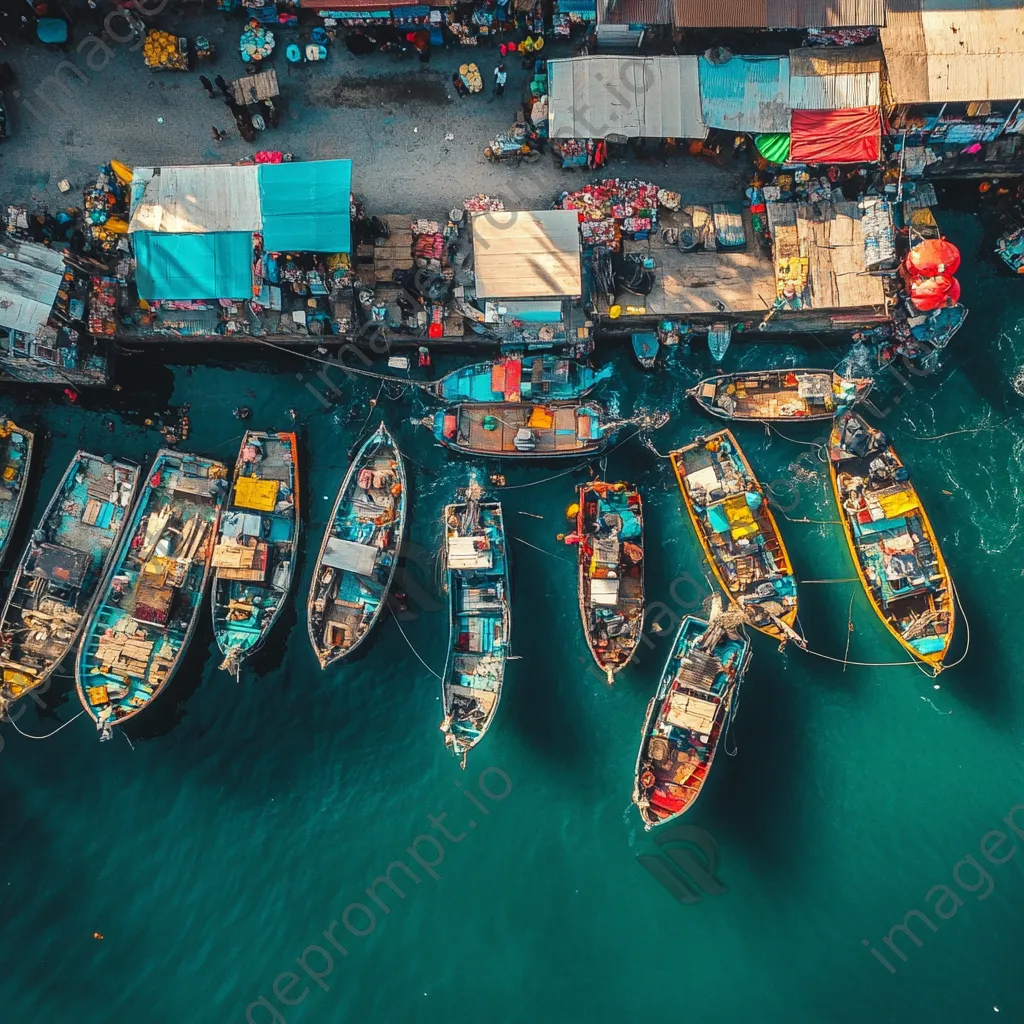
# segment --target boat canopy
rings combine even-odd
[[[44,543],[39,548],[34,560],[32,575],[64,586],[81,587],[92,561],[91,553],[79,551],[60,545]]]
[[[493,551],[485,538],[470,536],[466,537],[456,536],[448,539],[448,564],[451,569],[490,569],[493,565]]]
[[[332,568],[351,572],[364,577],[372,577],[378,552],[376,547],[334,537],[328,539],[321,563]]]

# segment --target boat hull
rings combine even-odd
[[[297,435],[249,431],[243,438],[233,475],[231,491],[220,521],[220,532],[213,556],[214,573],[211,606],[215,638],[223,658],[220,668],[238,677],[243,662],[261,646],[281,614],[294,581],[301,524]]]
[[[442,682],[443,720],[441,726],[447,748],[465,764],[468,753],[483,739],[494,720],[502,693],[511,632],[510,574],[501,504],[494,502],[480,502],[471,507],[467,504],[451,504],[445,507],[445,585],[448,593],[450,641]],[[469,539],[478,548],[466,556],[456,544]],[[478,515],[467,529],[462,526],[476,511]],[[474,564],[459,562],[464,557]],[[490,564],[480,564],[486,556]],[[487,544],[483,554],[478,547]]]
[[[539,354],[519,359],[509,357],[493,363],[480,363],[461,368],[446,375],[431,389],[435,396],[446,402],[489,402],[494,403],[535,400],[565,400],[584,397],[613,372],[610,366],[595,370],[590,366],[548,354]]]
[[[839,409],[846,408],[866,398],[874,382],[869,377],[846,381],[832,370],[794,369],[790,370],[770,370],[718,375],[703,379],[687,393],[703,411],[721,420],[728,421],[770,422],[783,421],[809,422],[831,420]],[[822,401],[810,401],[800,395],[802,389],[809,388],[822,397]]]
[[[591,655],[609,682],[630,662],[639,644],[644,614],[643,510],[639,490],[629,485],[594,482],[579,487],[577,494],[577,523],[578,601],[584,633]],[[606,517],[613,517],[609,527],[601,526]]]
[[[100,595],[100,585],[115,554],[137,492],[139,466],[79,451],[68,466],[19,562],[11,582],[0,620],[0,708],[5,708],[28,693],[43,686],[76,643]]]
[[[112,726],[123,724],[144,709],[169,686],[192,640],[210,579],[212,554],[227,485],[227,467],[213,460],[165,449],[158,452],[112,563],[101,585],[100,598],[84,630],[75,665],[76,688],[83,707],[96,724],[102,739],[110,738]]]
[[[881,439],[882,435],[855,414],[848,414],[834,426],[829,444],[830,477],[834,496],[850,554],[865,592],[876,613],[891,634],[912,657],[930,667],[936,675],[943,670],[955,629],[955,605],[952,581],[935,533],[915,487],[906,478],[897,493],[884,496],[893,509],[902,508],[898,515],[862,522],[864,514],[855,510],[856,502],[849,489],[853,476],[859,476],[860,465],[838,457],[842,423],[852,416]],[[929,559],[934,558],[934,567],[925,590],[919,589],[902,597],[897,593],[886,596],[885,589],[893,590],[888,569],[901,551],[914,557],[919,573],[925,568],[924,551]],[[922,637],[918,646],[904,635],[899,624],[919,615],[935,616],[938,623],[945,621],[946,629],[943,634]],[[894,469],[905,469],[894,449],[887,443],[859,462],[866,462],[884,450]],[[902,519],[907,526],[895,525],[882,532],[876,531],[876,524],[898,524]],[[890,549],[888,566],[884,563],[886,543]],[[905,568],[912,571],[915,567],[908,563]]]
[[[5,560],[25,501],[32,464],[34,449],[34,434],[19,427],[10,420],[0,422],[0,502],[0,564]]]
[[[707,779],[720,742],[738,708],[739,689],[750,661],[750,641],[745,637],[732,637],[723,631],[706,652],[698,647],[710,625],[705,621],[689,615],[681,623],[655,693],[648,706],[634,773],[633,799],[647,830],[677,819],[693,806]]]
[[[804,646],[803,638],[795,631],[798,611],[796,582],[793,576],[792,564],[776,522],[760,485],[741,448],[730,431],[722,430],[669,455],[691,523],[716,579],[732,605],[741,612],[749,624],[782,643],[792,640]],[[729,446],[728,457],[735,460],[739,478],[749,484],[730,493],[727,499],[731,503],[727,509],[723,499],[712,503],[722,509],[724,531],[713,529],[708,508],[699,514],[689,487],[695,485],[694,474],[686,469],[686,461],[692,454],[709,451],[708,445],[721,446],[723,441]],[[730,576],[727,560],[721,559],[712,548],[710,537],[716,533],[727,544],[738,536],[741,529],[747,539],[754,538],[758,543],[757,550],[770,552],[761,557],[764,565],[770,556],[773,571],[765,573],[746,583]],[[762,601],[755,592],[765,583],[772,583],[773,594]],[[752,510],[748,494],[756,495]],[[715,460],[707,458],[708,466]],[[746,502],[747,513],[742,512]]]
[[[315,565],[307,603],[307,634],[322,669],[356,652],[370,634],[384,611],[397,566],[405,529],[408,500],[406,474],[400,450],[383,422],[360,448],[349,467],[338,491]],[[362,478],[369,488],[361,486],[360,476],[369,471],[372,479]],[[375,545],[375,552],[365,551]]]
[[[594,402],[567,401],[540,403],[464,403],[438,411],[434,416],[432,426],[435,439],[444,446],[461,454],[481,457],[540,461],[556,459],[588,457],[604,450],[613,438],[613,432],[604,430],[604,407]]]

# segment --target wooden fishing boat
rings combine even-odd
[[[315,566],[307,606],[308,635],[322,669],[353,652],[369,634],[384,609],[397,566],[405,527],[408,501],[404,466],[400,450],[383,422],[360,447],[340,486]]]
[[[100,590],[100,598],[86,626],[74,669],[81,704],[96,723],[102,741],[111,738],[113,728],[140,713],[168,686],[191,641],[211,573],[211,560],[222,506],[228,486],[226,468],[221,462],[164,448],[158,452]]]
[[[468,751],[481,741],[490,726],[500,700],[511,630],[509,566],[501,504],[483,501],[483,490],[474,480],[466,490],[464,502],[446,505],[444,512],[445,540],[443,570],[449,605],[450,631],[449,648],[442,680],[443,718],[441,728],[447,748],[465,764]]]
[[[749,639],[725,627],[721,618],[713,616],[710,624],[691,615],[683,619],[657,688],[648,708],[635,770],[633,797],[646,829],[677,819],[693,805],[708,777],[717,748],[738,707],[738,691],[750,660]]]
[[[873,384],[872,378],[847,379],[831,370],[797,369],[771,369],[713,376],[701,381],[686,393],[705,411],[718,419],[768,421],[799,420],[811,421],[831,419],[836,412],[849,407],[867,396]]]
[[[941,671],[953,636],[955,616],[953,586],[936,537],[908,472],[885,436],[856,413],[848,412],[837,418],[830,436],[828,449],[833,489],[848,543],[866,594],[888,629],[911,655],[928,665],[937,674]]]
[[[462,454],[504,458],[545,459],[588,456],[602,451],[615,435],[607,420],[604,406],[596,402],[570,400],[542,403],[487,403],[459,404],[437,411],[432,421],[434,436],[443,445]]]
[[[300,531],[297,435],[249,431],[244,436],[234,470],[230,493],[219,523],[218,539],[211,558],[214,571],[211,605],[215,637],[223,658],[220,668],[239,678],[241,663],[261,646],[282,611],[294,579]]]
[[[74,645],[100,593],[100,585],[114,555],[136,493],[140,469],[137,465],[79,451],[65,472],[25,550],[14,573],[0,619],[0,714],[26,693],[43,686]]]
[[[730,431],[722,430],[669,454],[687,510],[713,572],[731,602],[743,612],[748,623],[782,643],[791,640],[805,647],[804,638],[796,631],[797,589],[789,556],[764,493],[738,443]]]
[[[612,484],[596,481],[578,488],[576,535],[578,562],[578,600],[587,644],[596,662],[611,684],[615,674],[630,661],[639,643],[644,612],[643,522],[641,497],[636,487],[623,483]]]
[[[0,419],[0,564],[6,555],[25,499],[34,446],[34,436],[32,432],[22,429],[9,419]]]
[[[631,335],[631,342],[634,355],[641,367],[646,370],[652,370],[655,366],[660,348],[660,344],[656,332],[636,332]]]
[[[506,357],[493,362],[478,363],[460,368],[444,376],[432,386],[431,393],[447,402],[490,402],[495,403],[573,399],[585,396],[599,383],[611,376],[613,369],[610,365],[596,370],[585,364],[550,354],[541,354],[522,358]]]

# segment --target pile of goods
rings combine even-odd
[[[131,183],[132,173],[126,166],[115,161],[101,170],[94,185],[84,191],[85,225],[91,242],[104,252],[112,252],[128,231],[126,186]]]
[[[266,29],[254,19],[249,22],[240,39],[240,49],[242,60],[248,62],[260,61],[270,56],[275,46],[275,40],[273,32]]]
[[[463,207],[466,212],[473,213],[500,212],[505,210],[502,200],[493,198],[481,193],[473,197],[464,200]]]
[[[580,217],[581,233],[585,245],[604,245],[614,249],[619,249],[622,236],[644,239],[656,226],[659,191],[656,185],[639,180],[606,179],[600,182],[585,186],[576,192],[563,194],[558,205],[560,209],[577,211]]]
[[[438,222],[420,218],[412,224],[413,244],[413,256],[417,267],[440,271],[446,248],[444,235]]]
[[[483,82],[481,74],[478,67],[475,63],[469,63],[460,65],[459,74],[461,79],[467,90],[471,93],[478,93],[482,91],[483,87]]]
[[[151,30],[146,34],[143,46],[143,56],[145,65],[151,69],[187,71],[188,60],[187,47],[184,39],[175,36],[168,32],[157,30]]]
[[[90,335],[111,337],[116,333],[117,313],[117,284],[114,278],[95,276],[90,279],[90,287],[88,311],[88,327]]]

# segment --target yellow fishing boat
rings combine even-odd
[[[804,648],[807,644],[797,628],[797,590],[792,565],[776,523],[762,489],[732,432],[724,429],[670,454],[670,459],[689,515],[708,561],[726,595],[750,625],[783,643],[792,640]]]
[[[910,478],[910,474],[884,435],[854,412],[847,412],[835,420],[828,445],[831,482],[845,533],[861,581],[874,608],[891,633],[913,657],[927,664],[937,674],[942,671],[953,635],[955,618],[953,586],[933,529]]]

